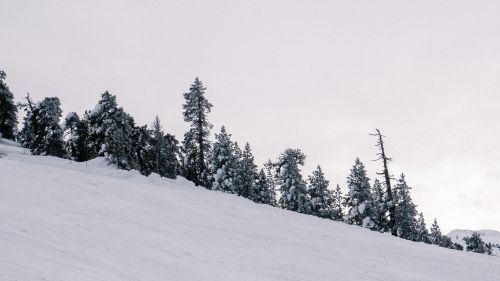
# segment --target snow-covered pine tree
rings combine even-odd
[[[425,242],[426,243],[430,243],[429,238],[429,234],[425,221],[424,217],[422,212],[420,212],[417,221],[417,232],[418,236],[417,237],[417,241]]]
[[[319,217],[331,219],[333,218],[333,192],[328,189],[329,183],[326,179],[322,170],[319,164],[317,167],[309,177],[307,182],[309,182],[307,191],[310,197],[311,209],[311,214]]]
[[[440,245],[442,244],[442,234],[440,228],[438,224],[437,219],[434,219],[434,221],[431,227],[429,237],[429,241],[431,244]]]
[[[38,155],[47,155],[59,157],[64,157],[65,153],[63,135],[63,131],[59,123],[62,112],[60,108],[60,100],[56,97],[47,97],[35,106],[29,101],[30,105],[30,109],[28,112],[24,123],[25,127],[22,131],[22,144],[26,147],[30,149],[33,154]]]
[[[146,125],[142,126],[133,128],[131,136],[131,144],[132,150],[130,153],[132,162],[131,167],[138,170],[143,175],[149,176],[153,172],[152,157],[151,148],[150,141],[151,143],[150,137],[151,138],[149,130]]]
[[[113,125],[113,130],[123,125],[117,124],[117,122],[123,121],[121,116],[124,111],[119,109],[116,100],[116,96],[111,94],[107,91],[105,91],[96,105],[93,110],[86,112],[85,117],[89,126],[89,133],[88,144],[91,158],[105,155],[105,140],[107,136],[108,140],[111,136],[109,136],[108,131]]]
[[[333,192],[332,201],[332,219],[338,221],[343,221],[344,219],[344,213],[343,209],[344,203],[344,197],[341,190],[339,185],[337,184],[336,188]]]
[[[348,193],[346,196],[346,205],[349,209],[346,218],[346,223],[358,225],[374,230],[378,230],[379,226],[375,223],[376,213],[370,187],[369,178],[367,177],[365,167],[358,157],[355,162],[347,179]]]
[[[372,189],[372,196],[374,204],[374,210],[376,215],[374,219],[375,223],[379,226],[379,230],[385,233],[388,229],[387,206],[387,199],[383,188],[381,182],[377,179],[375,179]]]
[[[222,125],[220,133],[215,135],[216,140],[213,145],[212,156],[212,162],[210,167],[212,183],[212,189],[231,193],[235,192],[234,183],[239,163],[234,151],[235,147],[234,143],[231,140],[231,135],[227,133],[225,127]]]
[[[395,212],[396,217],[396,221],[395,226],[399,237],[409,240],[416,241],[418,240],[417,220],[416,218],[417,214],[416,205],[414,204],[410,195],[410,191],[411,187],[409,187],[406,181],[404,174],[401,174],[400,178],[394,188],[394,201],[396,205]]]
[[[118,108],[114,113],[105,123],[101,129],[105,129],[105,136],[104,141],[100,146],[100,153],[104,153],[104,156],[112,163],[117,164],[118,168],[127,170],[134,169],[139,169],[139,165],[134,143],[137,139],[132,138],[134,137],[135,122],[131,116],[124,112],[122,108]],[[98,137],[99,130],[94,130],[94,137]],[[93,147],[97,147],[95,143]]]
[[[466,245],[466,251],[471,251],[477,253],[486,253],[487,251],[486,246],[484,242],[481,238],[479,233],[475,232],[474,231],[471,237],[464,237],[463,240],[465,241]]]
[[[208,139],[212,126],[207,119],[207,114],[210,113],[212,106],[205,97],[205,88],[200,80],[196,78],[188,93],[184,93],[185,103],[183,106],[184,111],[183,113],[185,121],[190,123],[191,127],[188,133],[185,134],[184,142],[185,142],[184,148],[190,151],[185,151],[186,155],[184,160],[185,171],[189,175],[190,179],[194,181],[195,185],[201,185],[209,188],[208,176],[207,159],[210,153],[210,143]],[[194,167],[188,167],[185,165],[194,165]]]
[[[273,163],[277,180],[281,194],[281,196],[278,203],[282,208],[301,213],[310,213],[310,205],[309,198],[307,194],[306,184],[302,177],[300,170],[299,165],[304,166],[305,156],[300,149],[286,149],[280,156],[277,162]]]
[[[251,150],[249,143],[247,142],[241,155],[241,158],[239,162],[238,168],[236,172],[238,181],[236,188],[236,193],[241,196],[253,200],[257,195],[258,197],[255,187],[255,183],[257,176],[257,167],[254,162],[254,157]]]
[[[190,130],[184,134],[184,140],[182,141],[181,152],[181,175],[188,180],[194,182],[198,179],[197,169],[197,165],[196,164],[198,152],[198,148],[196,144],[194,132]]]
[[[34,111],[35,106],[30,97],[29,92],[25,98],[27,102],[23,103],[20,103],[19,106],[21,108],[25,111],[25,115],[23,119],[23,124],[22,128],[17,137],[20,144],[29,149],[35,138],[35,132],[37,124],[37,119],[35,115],[38,113]]]
[[[0,138],[4,138],[14,140],[17,123],[17,108],[14,102],[14,98],[13,94],[9,89],[5,82],[6,75],[5,72],[0,70]]]
[[[78,133],[78,126],[81,121],[77,113],[71,111],[65,118],[63,125],[63,130],[67,140],[65,145],[66,151],[68,158],[72,160],[76,160],[78,152],[78,142],[79,138]]]
[[[180,156],[179,146],[179,142],[174,135],[168,133],[164,136],[165,142],[165,161],[166,163],[164,168],[165,176],[169,178],[175,179],[180,173],[179,154]]]
[[[178,142],[173,135],[169,134],[165,135],[162,129],[159,117],[157,115],[152,124],[152,128],[150,132],[150,164],[152,168],[152,171],[163,177],[176,178],[179,171],[179,165],[177,157],[179,153],[178,146]]]
[[[268,178],[264,170],[265,169],[261,169],[258,174],[255,183],[255,193],[253,197],[254,202],[258,203],[267,204],[272,206],[276,206],[276,195],[275,191],[272,187]]]

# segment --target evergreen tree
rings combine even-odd
[[[235,192],[239,195],[252,200],[258,195],[255,187],[255,183],[257,176],[257,167],[254,162],[254,157],[251,150],[249,143],[246,143],[239,162],[238,169],[236,172],[238,179],[238,185]]]
[[[89,160],[88,139],[88,124],[86,119],[80,120],[79,116],[74,112],[70,112],[66,117],[64,123],[64,131],[67,136],[66,147],[66,151],[69,158],[73,160],[78,162],[85,161]]]
[[[429,241],[431,244],[440,245],[442,244],[442,236],[441,231],[436,219],[435,219],[432,225],[430,230]]]
[[[336,188],[333,192],[332,201],[332,218],[333,220],[342,221],[344,220],[343,205],[344,205],[343,200],[343,195],[339,185],[337,184]]]
[[[197,164],[197,155],[199,155],[199,151],[196,143],[195,136],[194,132],[191,130],[185,133],[184,138],[181,149],[181,175],[188,180],[194,182],[198,181]]]
[[[375,214],[374,221],[376,225],[379,225],[380,231],[384,232],[388,230],[387,207],[387,199],[383,188],[381,182],[377,179],[375,179],[372,190],[372,196],[374,204],[374,210]]]
[[[231,140],[231,135],[227,133],[225,127],[222,126],[220,134],[216,134],[216,140],[213,145],[212,156],[212,163],[210,168],[211,172],[211,178],[213,179],[212,188],[214,190],[219,190],[224,192],[235,193],[235,180],[238,167],[238,160],[234,150],[236,145]]]
[[[487,251],[486,246],[484,242],[481,238],[479,233],[475,232],[474,232],[471,237],[467,237],[463,238],[466,244],[466,251],[471,251],[477,253],[486,253]]]
[[[99,153],[104,153],[104,156],[112,163],[116,164],[118,168],[127,170],[134,169],[140,170],[134,142],[138,142],[138,132],[135,132],[135,123],[132,117],[126,113],[120,108],[118,108],[112,117],[113,118],[108,119],[104,126],[105,127],[104,142],[100,145],[100,149]],[[94,131],[94,137],[97,137],[96,131]],[[93,148],[98,147],[94,143]]]
[[[458,251],[463,251],[464,249],[464,247],[460,244],[455,242],[454,244],[453,242],[453,249],[460,250]]]
[[[5,72],[0,70],[0,138],[4,138],[14,140],[15,138],[15,133],[17,122],[17,108],[14,102],[14,98],[13,94],[9,89],[4,80],[5,80],[6,76]]]
[[[88,122],[89,130],[88,144],[91,158],[99,156],[104,156],[106,152],[105,145],[106,137],[109,141],[112,137],[109,131],[114,131],[124,126],[130,127],[129,124],[117,124],[128,118],[123,118],[124,113],[122,109],[117,107],[116,96],[112,95],[106,90],[101,96],[101,98],[93,110],[86,112],[85,118]],[[116,138],[119,142],[120,137],[126,137],[122,131]]]
[[[59,157],[65,156],[65,153],[63,137],[63,131],[59,123],[62,111],[60,108],[60,100],[56,97],[50,97],[46,98],[35,106],[31,102],[28,95],[29,108],[25,119],[24,126],[21,132],[21,144],[30,149],[31,152],[36,155],[47,155]]]
[[[399,237],[409,240],[416,241],[418,240],[418,236],[417,223],[416,217],[417,213],[416,206],[413,202],[410,195],[410,191],[411,187],[409,187],[405,179],[404,173],[400,177],[394,188],[394,201],[396,205],[395,212],[396,217],[396,221],[395,226]]]
[[[273,163],[273,167],[275,167],[277,182],[281,195],[279,202],[280,206],[285,209],[302,213],[310,213],[310,203],[307,195],[306,184],[301,175],[299,165],[303,166],[306,156],[298,149],[286,149],[280,156],[277,162]]]
[[[426,243],[430,243],[429,238],[429,232],[428,232],[424,217],[422,212],[420,212],[417,221],[417,241],[425,242]]]
[[[18,142],[25,147],[29,149],[35,138],[35,132],[37,124],[36,120],[37,120],[36,116],[37,112],[34,112],[35,106],[30,97],[29,92],[25,98],[27,102],[18,104],[26,113],[23,119],[23,125],[21,130],[18,136]]]
[[[150,131],[148,129],[146,125],[138,127],[134,127],[132,130],[130,143],[131,147],[130,158],[131,163],[130,167],[138,170],[143,175],[149,176],[154,170],[152,163],[152,152]]]
[[[355,162],[347,179],[347,183],[349,191],[346,198],[346,204],[349,209],[346,218],[346,223],[358,225],[375,230],[379,227],[375,222],[376,214],[373,201],[368,177],[367,177],[365,168],[362,162],[357,157]]]
[[[206,116],[211,110],[212,106],[205,97],[205,88],[200,80],[196,78],[188,93],[184,93],[185,103],[183,106],[184,111],[183,113],[185,122],[191,122],[191,129],[185,136],[185,144],[184,149],[189,151],[184,152],[187,154],[184,165],[194,165],[194,167],[185,167],[185,171],[188,171],[189,176],[194,180],[195,185],[200,185],[208,187],[208,176],[207,161],[210,151],[210,143],[208,139],[212,125],[208,121]]]
[[[253,200],[258,203],[267,204],[272,206],[276,206],[276,195],[274,190],[271,185],[268,177],[264,171],[265,170],[261,169],[257,176],[257,178],[255,184],[255,193],[253,197]]]
[[[152,129],[150,133],[150,157],[152,171],[163,177],[175,178],[179,172],[179,168],[178,157],[179,153],[178,146],[178,142],[173,135],[169,134],[165,135],[162,129],[159,117],[157,115],[152,125]]]
[[[328,189],[329,181],[325,179],[324,174],[320,166],[318,164],[317,168],[309,178],[308,193],[310,197],[311,209],[311,214],[319,217],[333,219],[333,192]]]

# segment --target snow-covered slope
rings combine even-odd
[[[105,281],[122,280],[302,280],[440,280],[500,280],[500,259],[483,255],[444,249],[421,243],[415,243],[356,227],[256,204],[236,196],[197,188],[184,180],[167,180],[154,176],[147,178],[136,173],[117,170],[98,159],[84,163],[76,163],[56,158],[31,156],[13,143],[0,144],[0,153],[4,154],[0,160],[0,280],[48,280],[52,281],[101,280]]]

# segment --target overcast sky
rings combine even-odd
[[[404,172],[413,189],[412,196],[430,225],[436,216],[444,232],[456,228],[479,229],[485,228],[500,229],[500,1],[331,1],[46,1],[0,0],[0,66],[7,74],[7,83],[19,101],[28,91],[35,100],[48,96],[59,96],[65,113],[93,108],[102,92],[108,90],[117,95],[119,104],[135,117],[137,124],[150,124],[155,114],[160,116],[166,130],[181,139],[187,127],[182,118],[182,93],[187,91],[195,76],[199,76],[207,88],[207,98],[215,105],[209,117],[216,132],[223,124],[239,143],[250,142],[259,165],[269,158],[274,159],[287,147],[300,148],[307,154],[305,173],[309,174],[317,164],[321,165],[333,185],[338,183],[346,190],[346,178],[356,156],[365,163],[371,178],[375,178],[381,164],[370,161],[376,158],[375,138],[369,135],[378,127],[386,136],[387,153],[395,159],[390,168],[394,176]]]

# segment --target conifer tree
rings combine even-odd
[[[342,221],[344,220],[344,215],[343,208],[344,204],[343,195],[339,185],[337,184],[336,188],[333,192],[332,201],[332,218],[333,220]]]
[[[429,232],[428,232],[424,217],[422,212],[420,212],[417,221],[417,232],[418,236],[417,237],[417,241],[425,242],[426,243],[430,243],[429,238]]]
[[[41,102],[36,105],[32,104],[28,95],[27,99],[29,103],[27,113],[24,124],[24,127],[21,132],[21,142],[25,147],[29,148],[32,153],[36,155],[47,155],[59,157],[65,156],[65,153],[63,137],[63,131],[59,123],[62,111],[60,108],[60,100],[56,97],[50,97],[46,98]]]
[[[324,174],[319,164],[316,169],[313,173],[308,179],[309,183],[308,188],[308,193],[310,197],[311,209],[311,214],[319,217],[333,219],[333,193],[328,189],[329,181],[325,179]]]
[[[236,193],[239,195],[249,199],[254,200],[254,197],[257,196],[255,188],[255,183],[257,176],[257,167],[254,162],[254,157],[251,150],[249,143],[246,143],[240,159],[236,173],[238,178],[238,185],[236,188]]]
[[[167,134],[166,136],[163,131],[159,117],[157,115],[152,124],[152,128],[150,132],[150,155],[149,159],[152,171],[163,177],[175,178],[179,172],[178,153],[179,155],[178,146],[178,142],[173,135]]]
[[[388,221],[386,213],[387,213],[387,199],[381,183],[378,179],[375,179],[372,190],[372,196],[374,204],[374,211],[376,215],[374,218],[375,224],[379,226],[380,231],[384,232],[388,230]]]
[[[194,167],[185,167],[185,171],[189,171],[188,173],[196,185],[200,185],[208,187],[208,177],[207,158],[209,157],[210,149],[210,143],[208,139],[212,126],[207,119],[207,114],[210,113],[212,106],[205,97],[205,88],[200,80],[196,78],[188,93],[184,93],[185,103],[183,106],[184,111],[183,113],[185,121],[190,123],[191,127],[189,131],[185,134],[184,143],[184,150],[190,150],[184,152],[189,156],[186,156],[184,165],[194,165]]]
[[[346,196],[346,204],[349,209],[346,218],[346,223],[358,225],[375,230],[379,229],[374,220],[376,214],[373,201],[368,177],[367,177],[365,168],[362,162],[357,157],[355,162],[347,179],[348,193]]]
[[[299,165],[303,167],[306,156],[298,149],[286,149],[280,156],[277,162],[273,163],[275,170],[277,181],[281,195],[278,204],[285,209],[302,213],[310,213],[310,204],[306,188],[306,184],[301,175]]]
[[[274,190],[271,185],[268,177],[263,169],[261,169],[258,174],[257,177],[255,184],[255,193],[253,197],[253,199],[256,203],[267,204],[272,206],[276,206],[276,195]]]
[[[17,137],[20,144],[27,148],[30,148],[30,146],[34,140],[35,136],[35,132],[37,124],[36,120],[37,120],[36,116],[37,112],[34,112],[35,106],[30,97],[29,92],[25,98],[27,102],[23,103],[20,103],[19,106],[21,108],[25,111],[25,115],[23,119],[23,124],[22,128]]]
[[[436,219],[434,219],[434,221],[431,227],[429,237],[429,241],[431,244],[440,245],[442,244],[442,236],[441,231]]]
[[[114,131],[121,127],[125,126],[130,127],[130,124],[119,124],[117,123],[131,118],[123,118],[123,111],[120,107],[119,109],[116,100],[116,96],[111,94],[107,91],[105,91],[96,105],[93,110],[86,112],[85,119],[87,120],[89,127],[89,132],[88,143],[91,158],[99,156],[104,156],[106,152],[105,139],[109,140],[114,136],[111,136],[109,131]],[[121,131],[120,136],[116,136],[117,140],[121,137],[125,137]]]
[[[191,130],[185,133],[181,148],[181,175],[188,180],[194,182],[198,181],[197,164],[197,156],[199,153],[195,138],[195,133]]]
[[[463,240],[465,241],[466,245],[466,251],[471,251],[477,253],[485,253],[487,252],[486,245],[482,239],[481,238],[479,233],[475,232],[474,232],[471,237],[464,237]]]
[[[100,147],[100,153],[103,153],[106,158],[112,163],[117,164],[118,168],[127,170],[134,169],[140,170],[134,142],[138,141],[137,134],[134,140],[135,128],[135,123],[132,117],[126,113],[119,107],[111,118],[107,119],[109,123],[104,125],[105,129],[104,140]],[[94,137],[98,136],[95,130],[94,132]],[[94,148],[97,146],[95,143]]]
[[[0,70],[0,138],[4,138],[14,140],[17,123],[17,108],[14,102],[14,97],[12,93],[9,89],[4,80],[5,80],[6,76],[5,72]]]
[[[213,145],[212,156],[212,161],[210,169],[211,173],[211,178],[213,179],[212,186],[212,190],[219,190],[224,192],[235,193],[235,181],[238,164],[238,160],[234,150],[236,145],[231,140],[231,135],[227,133],[225,127],[222,125],[220,134],[216,134],[216,140]]]
[[[395,211],[396,217],[396,221],[395,225],[399,237],[409,240],[417,241],[418,239],[417,221],[416,218],[417,213],[416,206],[413,202],[410,195],[410,191],[411,187],[409,187],[405,179],[404,173],[400,177],[394,188],[394,201],[396,205]]]
[[[90,159],[90,154],[88,146],[88,121],[85,119],[80,119],[78,115],[74,112],[70,112],[66,117],[64,123],[64,131],[67,137],[66,146],[66,151],[69,158],[77,162],[86,161]]]

